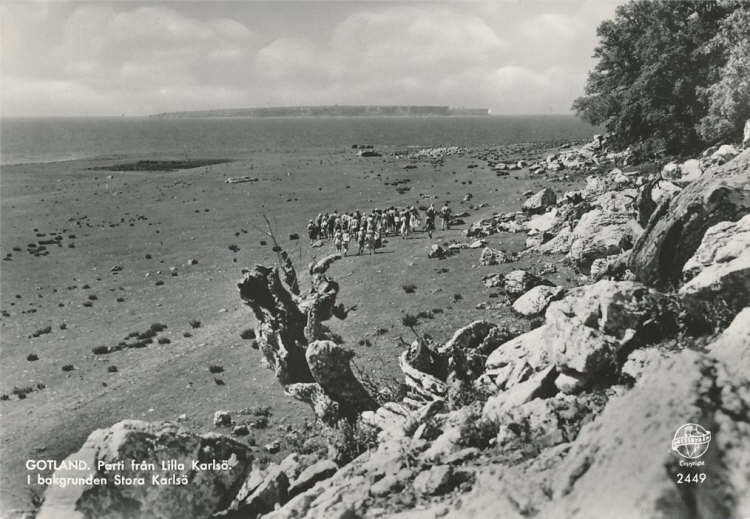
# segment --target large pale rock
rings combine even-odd
[[[642,233],[642,229],[635,219],[626,213],[614,212],[606,212],[600,209],[595,209],[584,214],[574,229],[570,249],[569,256],[583,273],[588,273],[592,262],[598,258],[604,258],[630,249],[638,237]]]
[[[558,376],[554,366],[550,366],[536,373],[526,380],[489,398],[484,405],[482,413],[482,418],[490,420],[498,420],[510,410],[514,408],[538,398],[545,398],[554,395],[557,391],[554,385],[554,380]]]
[[[733,145],[729,144],[723,144],[712,154],[712,158],[721,160],[725,162],[731,160],[739,154],[739,150]]]
[[[555,227],[559,222],[557,209],[553,207],[553,209],[542,214],[533,215],[526,224],[529,229],[542,233],[549,231]]]
[[[545,211],[547,207],[553,206],[557,201],[556,193],[549,188],[545,188],[533,195],[524,202],[522,206],[522,210],[529,213],[541,213]]]
[[[287,501],[289,483],[287,474],[278,464],[272,464],[263,471],[255,468],[243,485],[237,497],[228,510],[230,516],[237,517],[255,516],[273,511],[277,504],[282,504]]]
[[[605,402],[596,402],[596,395],[574,397],[558,395],[548,399],[537,399],[507,411],[501,418],[498,446],[513,463],[491,463],[478,467],[473,490],[457,499],[442,502],[424,517],[445,516],[454,519],[472,519],[481,517],[526,518],[533,509],[533,516],[569,519],[587,519],[715,517],[743,517],[750,504],[750,424],[742,418],[750,407],[750,389],[747,378],[748,367],[730,372],[730,366],[739,360],[735,353],[726,361],[689,350],[666,356],[656,355],[644,368],[633,389],[611,397],[603,411],[596,411]],[[670,449],[677,428],[688,422],[699,423],[712,433],[710,448],[701,459],[706,465],[693,467],[680,466],[681,458]],[[708,474],[704,484],[677,484],[679,472]],[[546,446],[536,455],[537,445]]]
[[[501,451],[514,451],[514,455],[534,455],[547,448],[566,442],[574,441],[582,426],[591,421],[601,409],[606,401],[606,398],[589,397],[579,398],[563,394],[559,394],[550,398],[536,398],[520,405],[507,407],[497,418],[499,429],[496,444]]]
[[[36,517],[40,519],[123,519],[129,517],[148,517],[160,519],[194,517],[208,517],[228,506],[239,489],[250,466],[251,454],[247,447],[225,436],[214,434],[195,435],[170,422],[152,423],[134,420],[125,420],[105,429],[96,430],[91,434],[79,451],[66,458],[67,462],[81,461],[89,468],[57,470],[54,476],[58,478],[86,478],[90,476],[106,481],[103,485],[69,484],[63,488],[58,485],[48,487],[44,503]],[[145,484],[117,484],[117,477],[144,478]],[[176,469],[162,470],[161,463],[173,461],[185,464],[185,470]],[[142,470],[131,466],[132,462],[154,463],[157,470]],[[211,464],[202,470],[193,470],[193,462]],[[173,481],[162,485],[154,483],[153,476],[160,481]],[[183,484],[173,482],[187,473]],[[123,468],[113,464],[121,461],[125,464]]]
[[[736,312],[750,301],[750,213],[736,222],[721,222],[707,230],[700,245],[693,256],[683,266],[683,278],[688,281],[680,288],[679,293],[684,299],[692,303],[698,303],[702,306],[720,306],[723,311]]]
[[[562,297],[565,292],[564,287],[540,285],[532,288],[516,300],[512,306],[513,310],[518,313],[525,316],[533,316],[543,313],[551,302]]]
[[[750,503],[750,423],[735,417],[726,402],[732,402],[746,410],[750,407],[747,379],[727,377],[726,365],[688,349],[671,358],[658,360],[648,367],[632,391],[613,399],[597,418],[582,429],[565,459],[553,474],[553,500],[543,510],[553,511],[555,516],[575,519],[630,516],[637,517],[735,517],[745,514]],[[681,458],[669,448],[678,427],[689,422],[697,423],[711,432],[712,437],[709,449],[701,459],[706,465],[690,469],[680,466]],[[703,484],[677,484],[677,473],[702,472],[708,476]]]
[[[552,255],[561,254],[567,254],[570,250],[571,245],[573,241],[573,231],[567,227],[563,227],[552,239],[534,248],[537,251],[542,254],[548,254]]]
[[[613,375],[619,363],[619,353],[623,348],[632,349],[647,343],[654,342],[676,331],[676,317],[671,310],[666,296],[636,282],[602,280],[594,284],[571,289],[564,299],[551,303],[547,310],[542,342],[546,344],[552,361],[564,372],[569,371],[578,376],[590,377],[600,375]]]
[[[690,159],[680,164],[680,171],[681,175],[680,180],[684,182],[686,181],[689,182],[696,180],[702,175],[703,171],[701,165],[700,160],[696,159]]]
[[[699,179],[691,183],[677,195],[661,203],[651,216],[645,230],[634,246],[629,259],[629,268],[641,282],[662,286],[677,284],[681,277],[683,266],[696,250],[708,228],[722,221],[736,221],[750,211],[750,150],[746,150],[732,161],[720,167],[707,170]]]
[[[743,147],[748,148],[750,145],[750,119],[748,120],[747,120],[744,127],[743,138]]]
[[[546,326],[541,326],[506,342],[495,349],[487,358],[485,365],[486,370],[481,381],[488,391],[506,390],[526,380],[535,372],[543,369],[551,363],[548,345],[544,342],[546,333]]]
[[[514,298],[519,297],[535,286],[546,285],[551,285],[550,282],[526,271],[520,270],[516,270],[505,274],[503,281],[503,290],[509,297]]]
[[[750,307],[745,307],[742,311],[737,314],[731,324],[724,331],[717,340],[713,342],[709,348],[712,356],[724,362],[729,372],[734,376],[739,378],[743,377],[748,378],[748,374],[750,369]]]

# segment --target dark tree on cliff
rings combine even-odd
[[[718,0],[694,2],[661,0],[635,0],[617,8],[615,19],[602,22],[597,31],[600,41],[593,54],[598,61],[588,78],[584,95],[574,101],[573,108],[582,118],[594,124],[603,124],[612,135],[615,143],[621,146],[638,144],[649,150],[679,153],[691,150],[706,141],[707,132],[698,131],[702,120],[708,113],[713,98],[719,95],[710,90],[729,58],[725,43],[716,39],[727,18],[733,11],[747,9],[750,4]]]

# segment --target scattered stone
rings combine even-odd
[[[428,249],[427,254],[428,258],[435,258],[440,259],[445,257],[445,251],[440,245],[436,244],[432,244]]]
[[[557,198],[553,190],[549,188],[544,188],[525,201],[522,206],[523,211],[534,214],[537,213],[543,213],[547,207],[555,205],[557,201]]]
[[[232,430],[232,434],[235,436],[245,436],[249,434],[249,430],[247,426],[248,425],[242,424],[240,425],[236,425]]]
[[[539,285],[530,289],[515,301],[512,306],[513,310],[524,316],[533,316],[543,313],[551,302],[561,298],[565,293],[565,288],[556,286]]]
[[[526,224],[528,229],[543,233],[551,230],[558,225],[559,221],[557,208],[553,208],[553,209],[542,214],[537,214],[531,217]]]
[[[277,440],[273,441],[264,445],[264,449],[268,452],[273,454],[279,452],[280,448],[280,442]]]
[[[218,427],[223,426],[227,426],[231,424],[232,420],[231,412],[227,410],[217,410],[214,414],[213,422],[214,426]]]
[[[413,482],[413,487],[416,492],[423,495],[436,495],[444,493],[452,489],[458,482],[453,469],[450,465],[437,465],[417,475]]]

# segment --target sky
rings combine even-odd
[[[569,114],[572,101],[582,93],[596,43],[596,28],[602,20],[613,17],[617,1],[609,0],[497,0],[490,2],[318,2],[314,1],[236,2],[138,2],[132,1],[44,2],[0,0],[0,116],[9,117],[140,115],[172,111],[273,106],[345,104],[408,104],[461,106],[489,108],[494,114]]]

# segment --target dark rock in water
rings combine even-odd
[[[105,480],[105,485],[70,484],[62,488],[57,485],[49,486],[37,519],[51,519],[94,517],[101,519],[121,519],[125,517],[158,517],[164,519],[194,517],[208,517],[228,506],[239,488],[250,465],[251,454],[248,448],[227,437],[211,433],[198,436],[170,422],[152,423],[134,420],[125,420],[105,429],[96,430],[90,435],[81,449],[67,458],[67,462],[84,461],[88,469],[60,468],[55,473],[56,478],[84,478],[91,476]],[[172,464],[176,463],[184,464],[184,469],[174,468],[163,470],[162,463]],[[198,471],[193,467],[193,463],[199,463]],[[189,472],[191,477],[182,476]]]
[[[299,240],[299,235],[296,233],[293,233],[289,234],[289,240]]]
[[[677,285],[684,265],[695,252],[708,228],[723,221],[736,221],[750,211],[750,192],[747,188],[750,183],[750,149],[724,165],[707,171],[697,180],[691,183],[679,193],[661,203],[651,216],[648,225],[634,246],[630,256],[629,267],[639,281],[656,286]]]

